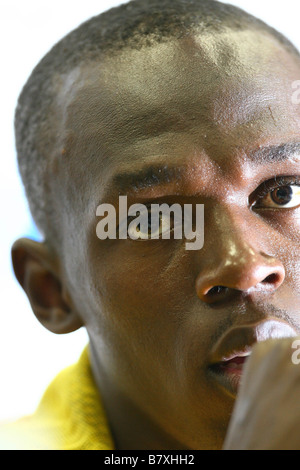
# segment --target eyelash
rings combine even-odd
[[[261,184],[254,192],[249,199],[250,206],[253,207],[262,199],[263,199],[271,192],[281,187],[288,186],[300,186],[300,176],[279,176],[275,177],[271,180],[266,181]],[[150,215],[151,210],[151,206],[152,202],[147,204],[145,204]],[[131,216],[128,220],[128,223],[135,218]]]
[[[251,206],[255,205],[255,202],[265,197],[271,192],[281,187],[288,186],[300,186],[300,176],[281,176],[279,177],[275,177],[274,179],[266,181],[256,190],[251,198],[252,202],[251,201]]]

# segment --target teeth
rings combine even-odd
[[[247,351],[249,352],[240,353],[236,354],[236,357],[247,357],[251,355],[251,351]]]
[[[230,358],[224,359],[223,360],[224,362],[229,361],[234,361],[236,359],[238,360],[240,357],[241,359],[249,357],[251,354],[251,350],[250,352],[238,353],[233,356],[232,355],[230,360]]]

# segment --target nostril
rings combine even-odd
[[[235,297],[238,292],[251,295],[264,292],[268,293],[273,292],[281,286],[285,278],[285,270],[283,265],[277,259],[258,256],[251,259],[246,258],[239,262],[225,264],[225,262],[218,267],[199,274],[195,281],[195,286],[197,295],[202,301],[210,304],[214,303],[227,301]]]
[[[212,288],[207,292],[207,294],[205,295],[209,296],[213,296],[221,293],[225,291],[227,288],[223,286],[216,286]]]
[[[262,282],[262,283],[269,284],[277,284],[278,280],[279,282],[279,278],[278,274],[274,273],[270,275],[265,278]]]

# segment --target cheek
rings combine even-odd
[[[180,386],[193,388],[196,381],[203,380],[203,368],[216,331],[227,319],[223,314],[216,318],[196,295],[194,274],[192,269],[194,253],[185,251],[185,246],[178,243],[176,248],[169,249],[167,243],[158,243],[148,247],[143,242],[116,243],[112,250],[108,245],[101,263],[94,264],[91,271],[93,279],[93,296],[98,306],[98,324],[102,324],[101,335],[109,350],[117,352],[114,358],[117,363],[121,360],[126,364],[135,364],[135,374],[138,369],[141,378],[154,362],[156,367],[150,373],[163,383],[167,377],[175,383],[179,393]],[[135,360],[138,354],[139,360]]]
[[[300,249],[290,246],[290,250],[283,250],[282,259],[283,264],[285,268],[285,273],[286,275],[284,284],[282,286],[282,294],[286,293],[286,305],[290,305],[297,297],[297,312],[299,309],[300,283]]]
[[[262,215],[270,226],[274,229],[281,235],[282,239],[282,249],[286,245],[290,245],[293,251],[298,249],[299,253],[300,241],[300,207],[295,209],[273,211],[267,212],[268,211],[262,212]]]
[[[147,247],[143,242],[130,242],[124,241],[105,248],[106,242],[96,248],[104,255],[95,257],[100,263],[93,263],[90,268],[95,324],[92,329],[99,331],[98,339],[114,355],[108,359],[110,371],[118,363],[118,374],[120,377],[120,369],[127,370],[130,363],[134,374],[143,377],[151,370],[151,376],[164,385],[167,376],[178,384],[179,370],[191,371],[184,367],[190,356],[190,344],[191,318],[190,314],[197,299],[188,267],[189,263],[185,262],[179,246],[179,251],[163,249],[159,243]]]
[[[182,304],[195,295],[194,282],[189,269],[189,263],[185,262],[185,252],[180,243],[166,241],[137,242],[129,241],[118,241],[106,250],[100,250],[105,253],[104,262],[93,268],[93,276],[97,281],[99,292],[103,292],[103,298],[106,304],[116,315],[126,312],[133,316],[137,315],[148,318],[170,315]]]
[[[283,263],[286,273],[285,285],[291,286],[292,292],[291,290],[292,299],[295,293],[300,293],[300,208],[292,210],[270,212],[270,216],[266,217],[269,224],[277,232],[278,236],[277,240],[272,245],[273,254]]]
[[[109,339],[111,345],[122,346],[126,355],[134,355],[138,350],[143,364],[147,358],[156,358],[164,372],[166,366],[170,367],[176,356],[180,357],[186,356],[189,343],[188,337],[181,345],[179,338],[185,336],[184,329],[189,328],[190,318],[189,312],[193,311],[199,300],[196,295],[189,261],[184,250],[179,243],[176,249],[169,249],[167,240],[162,243],[158,242],[146,246],[146,242],[117,242],[112,246],[104,247],[106,243],[96,249],[102,252],[104,256],[98,256],[99,263],[93,263],[90,274],[92,279],[94,304],[94,315],[98,324],[103,325],[106,332],[105,337]]]

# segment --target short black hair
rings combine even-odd
[[[52,203],[49,179],[53,143],[56,137],[51,122],[51,117],[56,90],[54,86],[54,77],[65,75],[82,62],[98,59],[103,55],[116,52],[126,47],[139,49],[173,38],[181,38],[195,33],[213,32],[221,32],[227,29],[260,31],[273,36],[291,53],[299,57],[299,52],[284,36],[260,20],[234,6],[213,0],[132,0],[127,3],[111,9],[88,20],[66,36],[55,45],[34,69],[19,97],[15,117],[15,127],[16,143],[19,167],[32,215],[42,234],[49,240],[57,239],[59,230]]]

